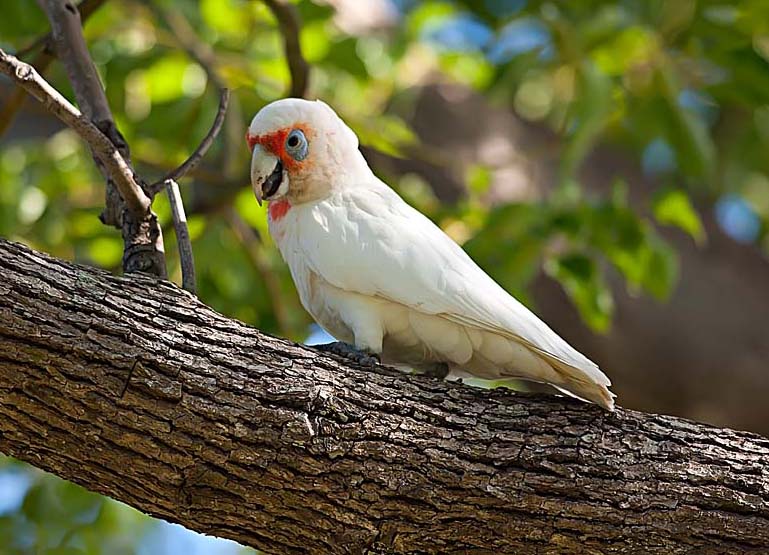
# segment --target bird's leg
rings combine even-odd
[[[323,351],[335,354],[364,366],[374,366],[380,364],[380,359],[377,354],[358,349],[354,346],[345,342],[338,341],[314,346]]]

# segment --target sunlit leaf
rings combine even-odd
[[[584,254],[576,253],[571,253],[558,257],[552,258],[546,263],[545,268],[549,275],[562,284],[565,290],[574,303],[585,322],[593,329],[600,332],[606,332],[609,328],[614,307],[611,293],[593,259]]]
[[[688,233],[691,236],[700,244],[705,240],[705,231],[699,216],[691,203],[689,196],[684,192],[678,189],[672,189],[668,188],[660,191],[655,197],[652,206],[655,218],[662,224],[676,226]]]

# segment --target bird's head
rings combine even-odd
[[[358,138],[326,103],[290,98],[272,102],[261,109],[252,120],[246,138],[252,151],[251,180],[257,201],[287,198],[293,205],[321,199],[329,195],[335,187],[340,186],[366,163],[358,150]]]

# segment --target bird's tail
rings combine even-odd
[[[556,372],[561,380],[557,383],[552,383],[556,388],[565,393],[597,404],[609,411],[614,411],[615,406],[614,399],[616,395],[607,388],[611,385],[609,378],[596,366],[588,368],[581,368],[570,365],[555,357],[544,356],[548,363]]]

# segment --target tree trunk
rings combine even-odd
[[[57,260],[15,244],[0,241],[0,450],[153,515],[273,553],[661,553],[768,553],[769,541],[769,441],[753,434],[718,429],[675,418],[621,410],[611,415],[594,406],[567,399],[479,389],[380,369],[368,371],[342,360],[264,334],[218,314],[173,285],[144,276],[119,277]]]

